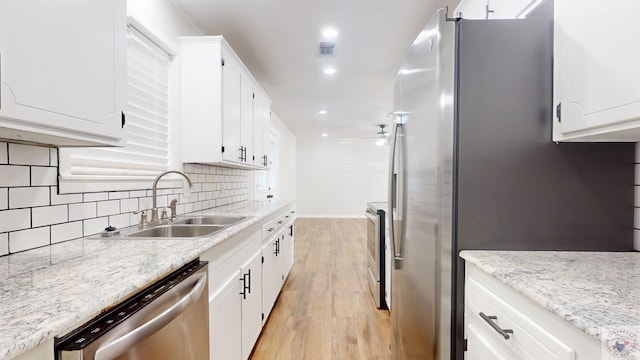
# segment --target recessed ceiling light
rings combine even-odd
[[[332,28],[327,28],[322,33],[325,38],[334,38],[338,36],[338,32],[336,29]]]
[[[322,137],[326,137],[329,135],[326,133],[322,133]]]
[[[317,112],[319,113],[317,114],[323,115],[327,114],[327,111],[325,110],[321,110]]]
[[[323,71],[324,73],[328,75],[332,75],[336,73],[336,70],[334,68],[328,67],[330,68],[325,68]]]

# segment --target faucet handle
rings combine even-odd
[[[133,211],[133,213],[134,215],[141,214],[140,218],[139,227],[142,228],[147,222],[147,215],[145,210],[141,210],[139,211]]]
[[[175,219],[177,214],[176,207],[179,199],[175,198],[172,200],[171,201],[169,207],[171,211],[171,219]]]

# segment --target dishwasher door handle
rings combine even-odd
[[[147,322],[138,326],[134,326],[133,330],[107,343],[96,350],[94,360],[110,360],[117,357],[132,347],[137,343],[164,327],[183,312],[188,307],[199,299],[207,283],[207,273],[201,273],[193,276],[196,280],[194,285],[193,282],[187,281],[181,283],[146,306],[151,311],[165,304],[162,299],[180,291],[190,286],[194,286],[187,294],[174,304]]]

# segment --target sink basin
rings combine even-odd
[[[165,238],[175,237],[178,238],[207,236],[226,227],[222,225],[190,225],[173,224],[169,225],[161,225],[134,232],[127,235],[129,237]]]
[[[223,225],[227,226],[241,221],[247,218],[243,216],[199,216],[197,217],[192,217],[182,220],[176,222],[176,224],[186,224],[209,225]]]

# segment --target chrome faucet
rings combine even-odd
[[[158,221],[157,195],[157,184],[161,177],[165,176],[164,175],[173,173],[181,175],[186,179],[189,185],[189,189],[190,188],[194,187],[189,177],[185,174],[179,171],[169,170],[158,175],[155,179],[153,183],[152,192],[152,202],[153,200],[151,212],[151,218],[150,222],[153,223]]]

